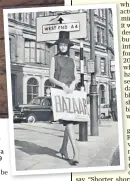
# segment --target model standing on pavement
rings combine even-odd
[[[73,59],[69,57],[69,51],[71,46],[73,46],[73,44],[69,39],[69,32],[61,31],[59,34],[59,39],[53,44],[56,44],[58,49],[58,53],[52,58],[50,66],[50,81],[55,84],[57,88],[62,89],[67,93],[71,93],[74,91],[76,83],[77,83],[76,77],[76,68],[75,63]],[[76,124],[78,123],[73,121],[59,120],[59,123],[62,123],[65,127],[63,142],[61,148],[59,152],[62,156],[62,158],[69,159],[67,151],[67,146],[69,138],[71,143],[73,150],[73,159],[72,164],[76,164],[79,163],[78,158],[78,149],[76,143],[74,128],[74,124]]]

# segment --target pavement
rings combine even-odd
[[[113,166],[119,166],[120,164],[120,155],[119,146],[113,155],[113,157],[112,157],[110,165]]]
[[[119,143],[118,140],[118,122],[114,122],[110,119],[100,121],[99,128],[99,136],[90,136],[90,127],[88,124],[88,141],[86,142],[79,141],[79,129],[78,125],[75,125],[75,129],[76,137],[79,153],[79,164],[75,166],[72,166],[71,163],[73,156],[72,148],[70,142],[68,144],[68,152],[70,160],[69,161],[62,159],[58,152],[62,143],[64,131],[65,127],[63,125],[56,123],[51,124],[47,122],[30,123],[26,123],[14,124],[15,149],[16,150],[15,154],[16,158],[16,171],[31,170],[52,169],[82,167],[92,167],[111,166],[115,165],[112,160],[114,155],[118,148]],[[119,166],[120,162],[118,157],[117,165]],[[119,153],[118,156],[119,158]]]

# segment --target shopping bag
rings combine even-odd
[[[52,105],[54,121],[57,120],[62,119],[68,121],[73,121],[84,122],[88,122],[90,119],[88,107],[87,100],[87,94],[85,92],[77,91],[73,91],[73,93],[68,93],[70,94],[65,93],[63,90],[54,88],[51,88],[51,93]]]

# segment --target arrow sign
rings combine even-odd
[[[54,16],[42,17],[38,17],[37,20],[37,40],[38,42],[47,41],[54,41],[58,39],[59,37],[59,32],[62,31],[69,31],[70,33],[70,39],[85,38],[87,37],[87,33],[86,28],[87,27],[86,22],[87,22],[86,17],[86,13],[78,13],[74,14],[69,14]]]
[[[62,17],[61,16],[58,20],[61,25],[63,20],[64,21]]]

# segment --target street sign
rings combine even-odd
[[[56,41],[59,37],[59,32],[62,31],[69,31],[70,33],[70,39],[76,39],[85,38],[87,37],[87,33],[86,28],[87,30],[86,24],[87,22],[86,17],[86,13],[78,13],[76,14],[69,14],[56,16],[40,17],[37,18],[37,28],[36,26],[37,31],[36,36],[37,34],[37,42],[48,41]]]
[[[80,23],[72,22],[74,23],[70,23],[56,24],[51,24],[43,25],[42,29],[43,31],[42,32],[43,34],[58,33],[61,31],[67,31],[71,32],[80,31]]]
[[[94,61],[89,60],[88,63],[88,73],[94,73]]]

